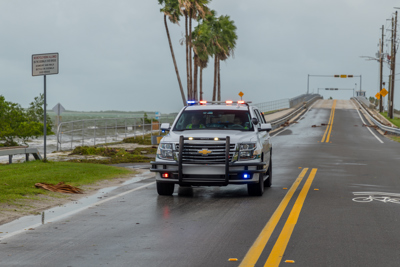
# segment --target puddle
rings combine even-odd
[[[55,207],[44,211],[44,219],[43,217],[43,213],[39,215],[34,215],[22,217],[16,220],[6,224],[0,226],[0,240],[7,238],[28,230],[29,229],[38,227],[42,225],[42,221],[44,221],[44,224],[51,223],[64,219],[69,216],[86,209],[92,206],[98,202],[105,199],[107,194],[120,187],[126,185],[131,184],[150,178],[153,174],[148,171],[125,182],[120,186],[118,186],[100,189],[98,192],[90,196],[84,197],[76,201],[70,202],[61,206]]]

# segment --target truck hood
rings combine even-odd
[[[230,137],[230,144],[235,143],[252,142],[256,142],[257,138],[257,134],[255,132],[232,130],[190,130],[186,131],[172,131],[161,140],[161,142],[166,142],[179,143],[179,138],[182,134],[185,138],[189,137],[198,138],[216,138],[214,137],[223,138]]]

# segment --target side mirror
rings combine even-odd
[[[160,129],[161,127],[161,130],[163,133],[167,131],[170,131],[171,127],[170,128],[170,123],[162,123]]]
[[[253,119],[252,117],[252,123],[255,125],[259,124],[258,123],[258,119],[254,117]]]
[[[272,130],[272,127],[270,123],[263,123],[260,128],[257,129],[260,131],[266,131],[268,132]]]

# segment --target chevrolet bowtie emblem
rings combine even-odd
[[[204,155],[204,156],[212,152],[213,151],[206,150],[208,149],[202,149],[204,150],[200,150],[197,152]]]

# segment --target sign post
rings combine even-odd
[[[46,119],[47,114],[46,105],[47,105],[46,94],[46,75],[58,74],[59,64],[59,53],[48,53],[46,54],[36,54],[32,55],[32,76],[44,76],[44,159],[46,162],[46,146],[47,124],[47,117]]]

